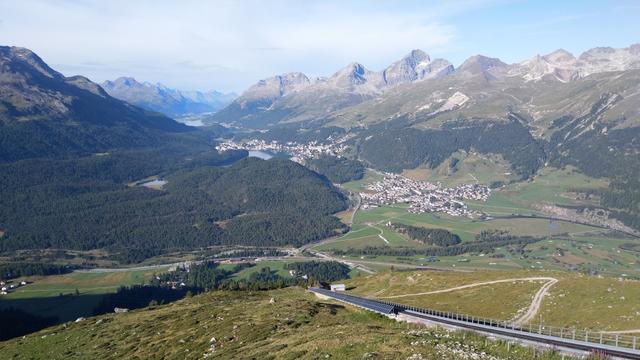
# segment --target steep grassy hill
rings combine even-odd
[[[0,351],[6,359],[85,359],[89,358],[110,359],[199,359],[206,358],[229,359],[443,359],[534,359],[531,350],[501,343],[489,341],[472,334],[449,333],[410,326],[364,311],[330,301],[319,300],[301,289],[289,289],[266,292],[213,292],[185,299],[168,305],[137,310],[122,314],[111,314],[56,326],[18,339],[0,343]],[[559,355],[539,353],[537,359],[561,359]]]

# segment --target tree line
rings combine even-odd
[[[522,246],[541,241],[541,238],[526,236],[515,236],[503,231],[497,230],[484,231],[476,236],[476,241],[443,247],[434,247],[423,249],[404,247],[367,247],[358,249],[354,248],[340,249],[334,250],[334,255],[341,256],[343,255],[348,256],[455,256],[470,253],[493,253],[496,248],[513,245]]]
[[[423,243],[429,245],[444,247],[458,244],[462,241],[459,236],[444,229],[434,229],[414,226],[396,223],[392,223],[391,228],[410,237],[412,239]]]
[[[345,279],[349,277],[350,268],[346,265],[342,263],[333,261],[321,262],[323,261],[312,261],[308,262],[298,262],[287,264],[286,269],[295,271],[296,276],[306,275],[310,279],[311,279],[323,282],[331,282],[342,279]]]
[[[0,264],[0,279],[4,280],[27,276],[32,276],[36,275],[40,276],[65,274],[73,271],[73,267],[65,265],[60,265],[47,263],[31,262],[12,262],[8,263],[4,263]]]

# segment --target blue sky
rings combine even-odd
[[[640,0],[587,1],[464,0],[454,1],[384,1],[224,0],[214,1],[196,0],[174,1],[152,0],[22,0],[0,2],[0,44],[26,47],[35,51],[51,65],[66,75],[82,74],[97,82],[125,75],[184,89],[241,91],[259,79],[283,72],[302,71],[311,76],[329,75],[350,62],[357,61],[374,70],[379,70],[417,47],[433,56],[446,58],[457,66],[470,56],[480,54],[499,58],[510,63],[563,48],[576,54],[596,46],[625,47],[640,41]]]

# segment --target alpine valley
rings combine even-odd
[[[7,358],[136,358],[377,359],[558,359],[634,352],[640,325],[640,241],[640,43],[624,48],[597,47],[576,56],[562,49],[512,64],[477,54],[458,66],[415,49],[378,72],[354,62],[326,77],[312,77],[295,71],[260,80],[240,94],[178,90],[125,77],[98,84],[83,76],[64,76],[27,48],[0,45],[0,353]],[[563,346],[553,347],[512,333],[526,331],[529,337],[537,330]],[[568,335],[589,345],[569,346]]]

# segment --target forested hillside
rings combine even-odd
[[[360,161],[332,156],[324,155],[318,158],[310,159],[306,164],[309,168],[327,177],[331,181],[335,183],[342,183],[354,180],[358,180],[363,177],[365,169]]]
[[[52,69],[34,53],[24,48],[0,47],[0,207],[0,250],[55,248],[60,249],[89,249],[104,248],[115,251],[123,262],[137,261],[165,250],[203,247],[216,244],[285,245],[299,245],[328,236],[342,229],[343,225],[331,215],[346,208],[346,199],[325,178],[291,161],[246,159],[247,152],[243,150],[219,153],[214,150],[216,138],[227,135],[227,131],[219,126],[203,130],[187,127],[157,113],[151,113],[111,97],[98,85],[83,77],[66,77]],[[155,180],[161,185],[144,187],[145,181]]]
[[[374,167],[388,171],[398,172],[404,169],[416,168],[420,165],[426,165],[433,168],[438,166],[456,151],[462,149],[469,151],[473,149],[482,153],[493,153],[500,154],[511,163],[512,167],[521,177],[526,178],[535,173],[544,163],[545,155],[543,144],[535,139],[522,124],[512,117],[508,122],[483,122],[463,121],[455,122],[441,129],[435,129],[423,130],[411,127],[406,119],[400,119],[377,125],[371,127],[360,136],[363,140],[360,146],[360,157]]]
[[[161,191],[139,186],[128,186],[127,166],[122,170],[125,174],[109,171],[113,165],[118,169],[127,163],[108,161],[94,162],[87,159],[55,163],[47,162],[34,162],[3,165],[2,183],[7,185],[0,190],[0,222],[5,233],[0,244],[2,250],[39,248],[93,249],[97,248],[128,249],[158,249],[202,247],[217,244],[239,244],[265,246],[282,245],[299,245],[331,235],[344,225],[330,215],[347,207],[344,196],[318,175],[291,161],[280,159],[266,161],[253,158],[242,160],[229,167],[211,166],[223,164],[234,158],[234,154],[223,154],[196,168],[186,167],[163,177],[168,182]]]

